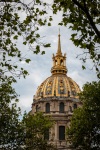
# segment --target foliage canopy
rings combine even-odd
[[[26,149],[33,150],[33,149],[36,150],[52,150],[56,149],[52,146],[54,145],[49,144],[47,140],[45,139],[44,138],[44,137],[48,130],[49,130],[50,133],[50,128],[52,127],[53,123],[52,121],[51,123],[51,118],[48,116],[44,116],[44,114],[40,112],[36,113],[38,114],[34,114],[34,116],[30,114],[25,115],[22,122],[25,128],[25,145]]]
[[[29,46],[29,50],[33,52],[33,54],[36,54],[41,53],[42,55],[45,54],[45,51],[41,51],[40,47],[49,47],[50,45],[51,44],[43,43],[39,33],[38,32],[40,26],[49,25],[50,25],[50,18],[46,18],[46,8],[45,3],[43,3],[38,0],[31,0],[28,2],[27,2],[20,0],[0,0],[0,46],[0,61],[1,59],[0,67],[0,71],[1,73],[5,73],[9,72],[10,74],[11,75],[19,77],[19,76],[23,75],[24,77],[28,74],[27,70],[26,70],[18,65],[18,61],[19,63],[24,60],[28,64],[31,60],[25,56],[25,51],[24,49],[22,50],[19,48],[17,43],[18,43],[20,40],[22,44],[25,45],[27,44]]]
[[[21,115],[20,108],[17,107],[18,98],[16,97],[18,96],[15,91],[11,86],[9,83],[12,82],[12,78],[5,78],[5,81],[1,84],[0,85],[0,147],[1,149],[10,150],[15,149],[13,150],[17,149],[21,148],[20,147],[23,143],[23,137],[24,139],[23,133],[23,129],[20,122],[19,117]]]
[[[100,81],[98,82],[87,83],[84,87],[83,90],[84,91],[79,94],[80,98],[80,99],[83,104],[82,108],[79,108],[74,111],[71,121],[70,125],[67,129],[67,137],[68,139],[72,144],[74,148],[82,150],[99,150],[100,148]]]

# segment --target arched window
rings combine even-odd
[[[44,134],[44,140],[49,140],[49,129],[47,129]]]
[[[63,65],[63,60],[60,60],[60,64]]]
[[[55,65],[57,65],[57,60],[55,60]]]
[[[48,103],[46,103],[46,113],[49,113],[50,111],[50,104]]]
[[[69,111],[72,112],[72,108],[73,107],[69,106]]]
[[[59,140],[65,140],[65,126],[59,126]]]
[[[73,107],[75,110],[77,108],[77,104],[74,104]]]
[[[59,106],[59,111],[60,113],[64,113],[64,103],[62,101]]]
[[[36,112],[38,112],[38,105],[36,105]]]

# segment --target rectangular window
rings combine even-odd
[[[59,140],[65,140],[65,126],[59,126]]]

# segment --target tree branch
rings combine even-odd
[[[89,13],[89,12],[86,6],[83,7],[77,0],[72,0],[74,4],[76,4],[86,15],[93,29],[98,37],[99,39],[100,37],[100,32],[97,28],[94,22],[93,21],[93,20],[90,14]]]

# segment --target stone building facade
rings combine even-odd
[[[56,146],[58,150],[69,150],[70,148],[70,146],[66,140],[66,138],[65,131],[70,122],[70,117],[72,116],[74,108],[75,109],[81,106],[81,104],[78,98],[77,93],[81,92],[80,91],[78,84],[69,77],[67,75],[66,58],[66,54],[63,55],[61,50],[60,33],[58,36],[58,47],[56,55],[53,54],[53,66],[51,69],[51,74],[53,74],[49,77],[39,86],[33,99],[32,110],[32,114],[36,113],[36,112],[40,111],[44,113],[44,115],[51,115],[55,123],[54,124],[50,131],[48,131],[48,134],[46,138],[48,139],[48,141]]]

